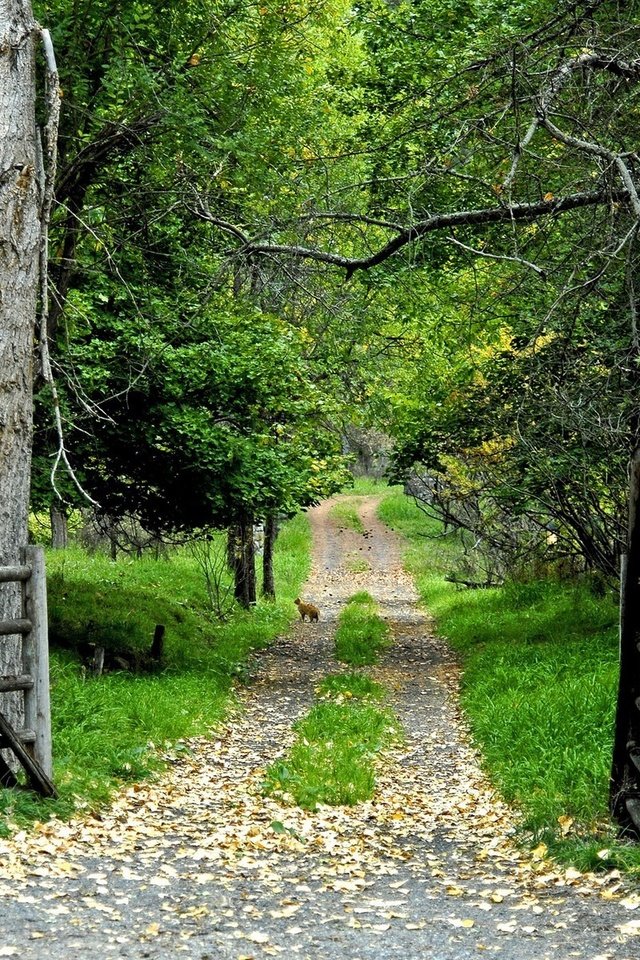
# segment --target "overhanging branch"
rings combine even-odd
[[[629,194],[625,191],[612,192],[594,191],[531,203],[515,204],[437,214],[403,229],[394,238],[367,257],[352,258],[333,252],[302,246],[248,241],[231,253],[247,255],[277,256],[314,261],[346,269],[347,280],[358,270],[367,270],[389,259],[405,247],[417,241],[428,234],[461,226],[486,225],[536,220],[546,216],[556,216],[582,208],[627,200]]]

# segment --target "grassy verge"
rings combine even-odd
[[[337,700],[316,704],[307,715],[294,726],[297,734],[296,741],[286,755],[268,768],[264,784],[265,793],[278,795],[286,802],[292,802],[306,809],[314,809],[318,803],[333,805],[352,805],[371,798],[375,788],[375,754],[398,735],[397,724],[390,712],[364,700],[358,701],[357,697],[362,696],[362,689],[353,680],[343,679]],[[351,693],[352,699],[344,700],[347,692]]]
[[[377,606],[371,596],[364,591],[353,596],[342,611],[339,618],[339,625],[335,635],[336,655],[337,659],[353,666],[370,665],[376,663],[380,652],[389,645],[388,628],[384,621],[377,615]]]
[[[233,678],[243,677],[251,651],[269,643],[290,622],[293,602],[307,573],[310,539],[307,519],[301,516],[284,526],[276,545],[275,572],[280,597],[276,603],[260,603],[252,613],[237,611],[223,624],[213,617],[201,570],[188,551],[175,551],[168,559],[110,560],[103,556],[73,549],[48,554],[51,633],[53,644],[51,660],[54,779],[61,795],[57,801],[42,801],[28,791],[0,790],[0,834],[12,830],[12,826],[52,815],[67,816],[77,809],[93,809],[106,801],[122,780],[141,778],[160,767],[160,749],[169,742],[206,731],[222,719],[232,696]],[[149,676],[124,671],[107,673],[98,679],[88,677],[74,651],[82,641],[101,643],[110,655],[125,652],[131,661],[148,650],[156,622],[166,625],[165,663],[161,672]]]
[[[490,775],[507,800],[517,805],[536,842],[545,841],[556,856],[585,868],[616,864],[640,871],[640,849],[617,842],[607,817],[607,798],[618,665],[617,610],[616,597],[595,597],[586,582],[569,584],[544,580],[487,590],[459,590],[444,579],[456,554],[455,538],[441,536],[437,524],[427,518],[402,494],[393,494],[381,503],[380,517],[408,537],[407,564],[430,611],[435,615],[439,631],[461,656],[463,666],[462,703]]]

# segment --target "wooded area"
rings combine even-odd
[[[236,569],[236,598],[252,604],[253,523],[272,524],[342,487],[348,475],[343,440],[348,427],[374,428],[392,439],[390,475],[407,483],[426,509],[461,531],[467,550],[470,584],[541,574],[590,577],[596,589],[616,589],[622,553],[628,553],[624,643],[632,654],[636,645],[637,533],[627,530],[628,472],[638,450],[638,226],[640,215],[637,144],[640,70],[638,4],[526,2],[343,2],[132,2],[123,9],[108,0],[36,2],[34,15],[51,33],[60,73],[40,49],[42,33],[25,0],[0,0],[0,216],[2,437],[0,451],[0,563],[13,564],[27,539],[28,506],[63,517],[71,507],[89,509],[107,535],[131,522],[154,538],[186,538],[229,527],[229,558]],[[633,758],[640,732],[635,667],[623,676],[611,805],[625,823],[640,786]],[[51,142],[60,104],[57,169]],[[31,483],[31,389],[36,384]],[[49,269],[48,296],[41,292],[43,253]],[[41,347],[34,371],[33,336]],[[12,619],[11,598],[0,619]]]

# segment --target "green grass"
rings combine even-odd
[[[353,666],[371,665],[377,662],[381,651],[389,645],[388,626],[377,614],[377,605],[367,592],[361,592],[351,598],[339,616],[339,624],[335,634],[336,654],[337,659]]]
[[[59,800],[42,800],[23,790],[0,790],[0,834],[9,832],[12,826],[51,815],[68,816],[76,809],[94,809],[106,802],[120,782],[146,776],[160,767],[160,749],[179,739],[207,731],[224,717],[233,695],[233,680],[246,676],[251,651],[269,643],[290,621],[293,602],[308,571],[310,535],[307,519],[302,515],[284,526],[277,542],[274,567],[279,601],[260,603],[251,613],[237,610],[228,622],[219,623],[212,617],[200,569],[187,551],[176,551],[165,560],[112,561],[99,554],[90,555],[78,549],[48,553],[50,615],[52,622],[51,686],[54,765],[54,778],[60,794]],[[165,662],[162,671],[151,675],[112,671],[97,679],[88,676],[73,652],[78,643],[87,640],[101,643],[110,651],[131,651],[131,660],[149,648],[155,623],[166,624]]]
[[[444,580],[455,559],[457,548],[454,536],[441,537],[437,523],[426,518],[407,497],[393,493],[381,503],[380,517],[408,537],[406,565],[415,578],[423,601],[435,616],[439,633],[448,639],[463,663],[462,702],[474,737],[483,754],[487,771],[506,799],[522,810],[524,825],[536,842],[543,839],[557,856],[585,868],[617,864],[640,870],[640,850],[615,842],[607,814],[608,787],[618,669],[617,597],[593,595],[588,582],[562,583],[551,580],[509,584],[499,589],[461,590]],[[575,823],[567,836],[562,837],[557,818],[570,817]],[[604,847],[611,848],[611,855],[604,860],[596,854]]]
[[[343,493],[357,495],[366,495],[387,494],[391,490],[401,490],[401,487],[390,487],[385,479],[378,479],[370,477],[360,476],[354,478],[351,486],[344,489]]]
[[[322,697],[368,699],[381,700],[384,695],[384,689],[382,685],[373,680],[366,674],[355,672],[332,674],[325,677],[318,686],[317,691],[318,695]]]
[[[352,500],[341,500],[332,506],[330,510],[330,516],[338,525],[344,528],[351,529],[362,535],[365,531],[364,525],[357,510],[356,502]]]
[[[353,805],[371,798],[375,789],[375,754],[399,734],[397,724],[390,712],[370,704],[351,701],[347,703],[326,702],[314,706],[308,714],[293,727],[297,733],[297,740],[286,755],[268,768],[264,783],[264,792],[307,809],[314,809],[318,803],[333,805]]]

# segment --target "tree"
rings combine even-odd
[[[33,405],[33,346],[36,334],[36,317],[39,282],[43,188],[42,158],[39,154],[35,112],[36,47],[40,33],[27,0],[0,0],[0,291],[0,486],[0,565],[18,564],[20,549],[27,544]],[[0,643],[0,673],[20,673],[20,641],[16,636]],[[17,592],[5,586],[0,587],[0,620],[19,617]],[[2,706],[13,721],[16,716],[17,700],[4,696]]]

